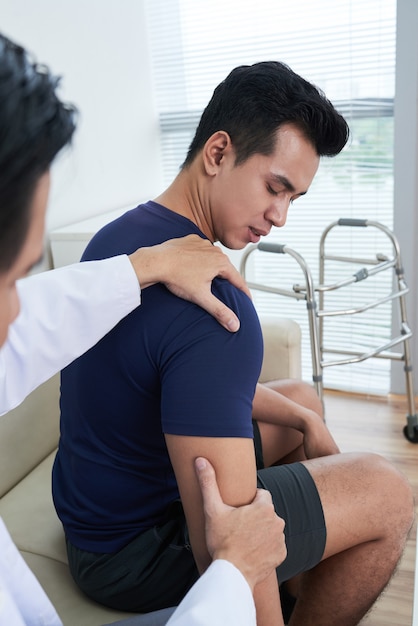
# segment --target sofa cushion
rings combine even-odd
[[[0,500],[0,515],[4,521],[14,542],[20,550],[44,556],[66,564],[67,560],[63,529],[54,509],[51,492],[51,476],[52,466],[55,455],[54,451]]]

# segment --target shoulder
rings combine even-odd
[[[83,255],[82,260],[93,260],[121,254],[129,254],[142,247],[147,247],[159,244],[170,239],[183,237],[192,234],[202,235],[198,228],[189,220],[152,201],[148,201],[128,211],[99,230],[90,241]]]

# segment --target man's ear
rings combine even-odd
[[[204,146],[202,154],[203,162],[206,173],[211,176],[215,176],[223,159],[226,154],[232,150],[232,145],[230,137],[228,133],[224,131],[217,131],[208,139]]]

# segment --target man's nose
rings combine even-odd
[[[285,225],[287,217],[290,201],[281,199],[273,203],[267,212],[266,216],[273,225],[277,227],[281,227]]]

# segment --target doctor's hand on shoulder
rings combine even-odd
[[[199,305],[218,320],[217,321],[229,331],[234,332],[239,329],[239,320],[233,311],[212,294],[211,289],[212,282],[215,277],[220,277],[228,280],[251,297],[249,290],[243,278],[220,248],[214,245],[208,240],[195,235],[184,237],[167,241],[159,245],[140,249],[129,256],[142,289],[158,282],[162,283],[177,296]]]

